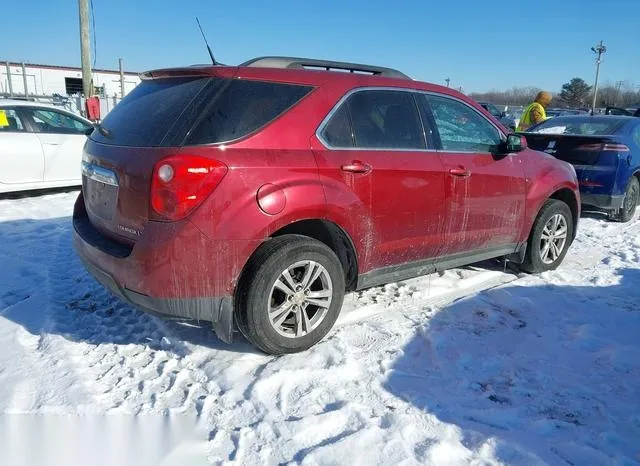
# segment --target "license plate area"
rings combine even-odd
[[[82,167],[85,203],[89,211],[94,215],[105,221],[112,221],[115,219],[118,195],[118,179],[116,175],[113,171],[83,161]]]

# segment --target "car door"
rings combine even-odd
[[[42,146],[37,136],[29,130],[24,117],[17,108],[6,107],[8,108],[0,108],[0,184],[9,185],[43,182],[44,156]],[[11,188],[4,189],[0,185],[0,192]]]
[[[361,272],[431,258],[437,256],[443,218],[444,175],[440,159],[435,151],[429,151],[413,93],[400,90],[378,89],[359,89],[344,98],[317,131],[319,142],[314,147],[320,174],[325,189],[328,206],[344,206],[345,221],[365,224],[361,233],[363,255],[359,258]]]
[[[83,121],[64,112],[53,109],[33,107],[24,109],[42,145],[44,153],[44,182],[60,182],[67,181],[71,183],[81,181],[81,160],[83,147],[86,141],[87,132],[93,128]]]
[[[447,240],[446,254],[473,254],[494,251],[498,252],[515,247],[523,224],[525,201],[525,174],[522,159],[515,154],[497,155],[497,149],[502,144],[504,136],[485,116],[468,104],[458,99],[438,94],[423,94],[421,100],[426,126],[432,127],[446,175],[445,188],[445,200],[447,212],[444,236]]]

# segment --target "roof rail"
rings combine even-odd
[[[400,71],[394,69],[368,65],[343,62],[305,58],[268,56],[255,58],[241,64],[240,66],[255,67],[320,70],[328,71],[337,70],[346,71],[352,73],[368,74],[373,75],[405,79],[412,79]]]

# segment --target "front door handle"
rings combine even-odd
[[[364,174],[369,173],[373,168],[369,165],[360,161],[353,161],[347,164],[341,166],[342,171],[354,173],[359,173]]]
[[[448,171],[452,175],[462,177],[467,177],[471,176],[471,171],[462,167],[458,167],[460,168],[453,168]]]

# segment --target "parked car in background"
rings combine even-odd
[[[513,129],[517,128],[523,113],[524,113],[524,108],[509,108],[508,112],[509,114],[513,119]]]
[[[545,152],[574,165],[579,180],[582,204],[606,210],[613,220],[624,222],[630,221],[636,210],[640,197],[640,119],[626,116],[562,116],[541,123],[533,127],[525,134],[530,147]]]
[[[478,103],[508,129],[515,130],[517,126],[513,116],[505,111],[501,111],[497,106],[488,102],[478,102]]]
[[[89,271],[111,291],[138,308],[174,318],[211,321],[220,338],[230,342],[234,325],[258,348],[274,354],[302,351],[325,337],[337,319],[346,292],[360,290],[490,258],[507,257],[529,273],[554,269],[561,263],[575,235],[580,208],[576,173],[569,164],[528,149],[524,137],[509,133],[475,102],[452,89],[416,81],[395,70],[372,66],[283,57],[253,59],[238,67],[216,66],[153,71],[106,116],[99,130],[90,135],[83,158],[83,187],[73,213],[75,248]]]
[[[547,118],[553,118],[557,117],[561,115],[563,111],[562,109],[556,109],[552,108],[550,109],[546,109],[545,113]]]
[[[606,107],[605,112],[603,112],[607,115],[630,116],[640,117],[640,107],[634,108],[625,109],[617,107]]]
[[[81,172],[80,167],[83,147],[89,133],[94,130],[91,122],[79,116],[55,106],[33,102],[14,100],[0,100],[0,193],[28,190],[81,185]]]

